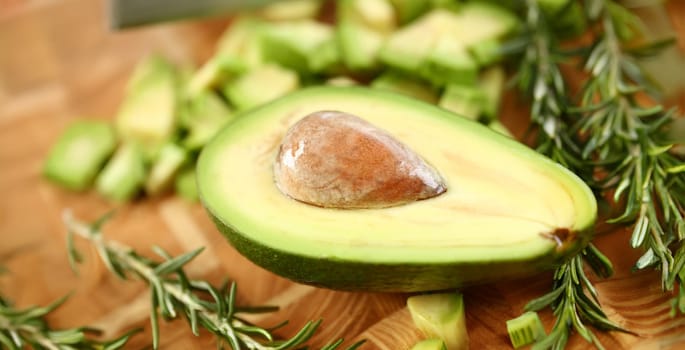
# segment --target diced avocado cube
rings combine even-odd
[[[145,180],[146,174],[145,157],[140,147],[133,143],[127,143],[120,146],[101,172],[96,180],[96,187],[99,193],[105,197],[113,201],[122,202],[132,199],[141,189]]]
[[[182,197],[191,201],[198,201],[199,197],[196,180],[195,169],[190,167],[178,172],[180,173],[176,176],[175,185],[175,192]]]
[[[199,94],[201,91],[222,85],[229,80],[241,74],[246,71],[248,67],[244,60],[231,55],[220,53],[210,59],[193,75],[188,83],[186,90],[187,95],[192,96]]]
[[[409,297],[407,301],[407,305],[415,325],[426,337],[441,339],[445,344],[447,350],[467,350],[469,342],[466,325],[463,294],[454,292],[456,293],[445,293],[418,295]]]
[[[301,20],[303,21],[274,23],[264,26],[260,38],[262,47],[262,51],[265,61],[277,64],[297,71],[305,75],[310,73],[310,59],[329,41],[334,40],[334,32],[332,27],[326,24],[310,20]]]
[[[238,109],[245,110],[265,103],[275,99],[295,90],[299,87],[299,77],[294,71],[283,68],[276,65],[265,65],[247,73],[239,78],[224,89],[224,93],[228,98]]]
[[[410,349],[413,350],[447,350],[445,345],[443,341],[441,339],[435,338],[431,338],[433,339],[426,339],[418,342]]]
[[[147,155],[152,155],[165,143],[170,139],[176,130],[177,82],[176,69],[170,62],[160,56],[155,55],[147,58],[139,63],[128,85],[125,98],[121,105],[116,117],[116,126],[120,136],[126,141],[137,143]]]
[[[478,67],[476,63],[471,57],[464,46],[454,39],[447,37],[443,37],[437,43],[419,68],[420,75],[439,86],[450,84],[475,85],[477,79]]]
[[[430,2],[425,0],[391,0],[397,14],[398,20],[400,24],[406,24],[412,21],[430,9]]]
[[[220,38],[217,45],[217,56],[230,56],[242,60],[245,65],[249,68],[261,65],[263,60],[259,38],[261,35],[261,31],[266,22],[249,16],[241,16],[233,20],[227,29]]]
[[[328,40],[322,44],[316,52],[309,56],[308,63],[308,68],[310,72],[317,73],[329,73],[333,72],[337,69],[340,68],[341,60],[339,48],[335,40]]]
[[[379,67],[378,56],[385,39],[384,35],[357,24],[343,22],[338,25],[337,40],[342,60],[347,68],[353,71],[364,71],[373,70]]]
[[[493,39],[488,39],[475,43],[468,47],[468,51],[477,63],[481,67],[490,65],[499,61],[503,58],[500,48],[501,48],[501,44],[499,40],[492,38]]]
[[[467,2],[460,6],[458,12],[458,19],[455,23],[455,29],[449,34],[466,46],[470,46],[478,43],[484,40],[497,39],[502,38],[516,30],[520,23],[516,15],[512,12],[503,7],[485,2],[474,1]]]
[[[313,18],[317,16],[323,4],[323,0],[289,0],[287,1],[279,1],[270,3],[262,7],[256,11],[256,15],[266,20],[273,21],[290,21]]]
[[[492,120],[488,125],[488,127],[502,134],[511,138],[514,138],[514,136],[509,129],[505,126],[499,121],[497,120]]]
[[[386,38],[397,26],[394,9],[388,0],[342,0],[337,3],[337,42],[340,48],[342,59],[346,66],[353,71],[368,71],[379,67],[378,55]]]
[[[489,120],[496,120],[498,115],[506,78],[506,74],[503,68],[499,66],[495,66],[485,70],[480,74],[478,85],[480,90],[485,94],[486,100],[482,113],[485,118]]]
[[[453,32],[458,18],[456,14],[450,11],[443,9],[436,9],[426,14],[409,25],[402,28],[395,32],[387,39],[380,52],[380,57],[381,61],[389,66],[408,72],[417,72],[421,66],[426,60],[440,39],[447,33]]]
[[[397,26],[397,21],[395,11],[390,0],[343,0],[342,3],[347,3],[346,15],[351,17],[349,19],[359,24],[376,32],[388,34],[395,30]]]
[[[91,120],[80,120],[71,123],[61,135],[50,151],[44,164],[43,173],[47,178],[68,189],[79,191],[87,189],[92,183],[100,169],[116,147],[116,137],[113,127],[107,122]]]
[[[188,132],[182,142],[183,146],[190,150],[195,150],[204,146],[224,125],[232,120],[234,115],[224,101],[212,91],[204,91],[187,101],[184,106],[181,121]]]
[[[335,76],[330,78],[326,81],[326,85],[339,86],[352,86],[360,84],[355,80],[349,77],[345,76]]]
[[[517,348],[530,344],[546,336],[544,328],[540,319],[536,312],[529,311],[514,319],[508,320],[506,323],[508,333],[513,346]]]
[[[433,87],[426,83],[399,73],[386,72],[371,82],[370,87],[391,91],[425,101],[432,104],[438,102],[438,94]]]
[[[439,106],[450,111],[462,116],[475,120],[479,119],[483,111],[484,106],[487,102],[487,98],[482,90],[478,89],[478,88],[452,84],[446,87],[439,101]]]
[[[152,166],[147,177],[145,184],[145,190],[147,194],[156,195],[161,193],[168,188],[173,183],[174,177],[180,168],[184,165],[188,158],[187,151],[182,147],[173,143],[169,143],[162,148]]]

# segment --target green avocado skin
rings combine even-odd
[[[534,260],[467,264],[462,263],[456,264],[380,264],[300,255],[266,246],[248,238],[220,219],[208,210],[209,215],[217,227],[240,253],[256,264],[279,275],[299,283],[332,289],[352,291],[395,292],[416,292],[444,290],[504,280],[509,280],[533,275],[550,269],[562,263],[566,257],[572,256],[586,245],[592,235],[585,233],[580,233],[575,236],[580,239],[567,243],[560,249],[554,249]]]

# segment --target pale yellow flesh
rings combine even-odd
[[[271,108],[271,114],[278,109],[276,118],[257,118],[234,127],[229,137],[218,137],[205,152],[211,163],[205,165],[204,178],[213,178],[211,191],[203,191],[204,200],[219,217],[236,218],[226,223],[246,236],[276,248],[317,254],[321,257],[339,257],[367,261],[410,262],[415,258],[423,262],[523,259],[543,254],[553,248],[554,242],[544,236],[559,228],[584,228],[594,217],[592,194],[583,189],[574,188],[574,180],[554,164],[527,160],[532,154],[508,150],[507,141],[502,137],[490,137],[491,131],[467,121],[459,121],[467,127],[460,127],[447,119],[425,116],[410,108],[398,108],[402,104],[376,104],[360,96],[353,98],[342,95],[308,99],[305,103],[280,104]],[[387,131],[420,155],[440,172],[447,184],[447,192],[437,197],[392,208],[352,210],[325,209],[298,202],[282,194],[274,184],[272,165],[280,142],[287,128],[304,116],[318,110],[338,110],[354,114]],[[574,201],[588,202],[584,209],[574,208]]]

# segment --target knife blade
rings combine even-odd
[[[115,30],[161,22],[200,17],[205,17],[244,10],[253,9],[275,1],[276,0],[109,0],[108,12],[110,27]]]

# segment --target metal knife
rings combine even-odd
[[[116,29],[120,29],[166,21],[200,17],[206,17],[231,12],[255,8],[277,0],[109,0],[109,20],[111,28]]]

